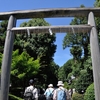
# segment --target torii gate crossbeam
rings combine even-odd
[[[47,18],[62,17],[87,17],[89,13],[89,12],[93,12],[96,17],[99,17],[100,15],[100,8],[99,7],[97,8],[92,8],[88,7],[90,8],[58,8],[44,9],[40,9],[26,10],[20,10],[16,11],[15,9],[15,11],[5,12],[1,12],[0,15],[0,20],[4,20],[9,19],[10,15],[13,15],[16,19],[20,19],[35,18]]]
[[[53,33],[90,33],[90,29],[91,30],[93,26],[87,25],[66,25],[62,26],[43,26],[29,27],[16,27],[18,28],[14,27],[10,30],[16,34],[21,33],[25,34],[23,33],[27,33],[27,29],[28,31],[29,29],[30,33],[49,33],[49,29],[51,29]]]

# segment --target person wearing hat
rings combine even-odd
[[[24,100],[39,100],[38,99],[38,92],[37,88],[34,87],[34,80],[32,79],[30,80],[29,81],[29,85],[25,90],[24,95],[25,99],[24,97]],[[28,97],[27,95],[29,95],[29,93],[32,93],[32,97],[29,97],[31,99],[28,99]],[[27,96],[26,98],[25,96]]]
[[[62,81],[58,81],[58,85],[57,83],[58,88],[54,91],[53,100],[71,100],[70,96],[69,95],[68,90],[64,88],[64,85]],[[64,93],[63,94],[63,99],[61,99],[62,97],[61,98],[62,94],[59,93]],[[62,91],[63,92],[61,92],[61,91]]]
[[[46,100],[53,100],[53,90],[54,92],[53,84],[49,84],[47,89],[46,90],[44,94],[46,98]]]

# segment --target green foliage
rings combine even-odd
[[[93,80],[89,74],[88,74],[86,70],[81,70],[80,76],[78,78],[75,84],[75,87],[76,91],[79,91],[77,92],[83,94],[86,90],[89,85],[94,81],[91,80]]]
[[[58,70],[58,80],[66,81],[64,80],[66,80],[66,76],[64,70],[63,66],[62,68],[61,66]]]
[[[53,83],[54,86],[56,86],[58,79],[58,71],[59,67],[55,62],[51,62],[49,66],[48,65],[49,70],[47,70],[47,74],[49,78],[50,77],[47,81],[47,84]]]
[[[22,52],[19,56],[19,52],[17,49],[15,52],[14,50],[12,57],[13,57],[12,62],[12,70],[16,68],[17,65],[17,69],[19,66],[19,71],[23,69],[24,67],[24,69],[28,71],[24,73],[26,73],[30,71],[31,69],[33,74],[37,74],[37,72],[40,66],[39,65],[39,59],[35,60],[33,59],[35,58],[30,57],[26,52]],[[27,69],[25,69],[25,68],[26,68]],[[20,77],[19,76],[19,78],[20,78]]]
[[[64,88],[69,89],[70,87],[67,82],[64,82]]]
[[[1,68],[2,60],[2,53],[0,53],[0,66]]]
[[[38,58],[40,58],[39,62],[40,64],[39,72],[38,75],[34,76],[37,78],[39,78],[37,79],[41,81],[39,82],[43,82],[40,84],[47,83],[50,78],[51,80],[51,76],[54,77],[52,76],[56,77],[56,75],[51,73],[53,73],[53,72],[55,73],[54,71],[52,72],[50,67],[51,67],[50,63],[53,61],[53,57],[55,52],[56,52],[56,45],[54,43],[56,39],[55,34],[51,35],[46,33],[42,34],[44,33],[41,34],[40,32],[39,34],[33,33],[32,35],[31,33],[29,37],[27,34],[18,34],[15,36],[14,49],[14,50],[19,49],[19,53],[23,53],[21,52],[26,51],[30,56],[34,58],[34,60]],[[27,22],[22,23],[20,26],[23,27],[40,26],[49,26],[49,23],[47,22],[42,18],[35,18],[33,19],[32,19]]]
[[[84,100],[95,100],[94,89],[94,83],[92,83],[87,89],[84,95]]]
[[[86,91],[87,87],[93,82],[93,71],[92,71],[92,66],[91,66],[92,64],[91,64],[92,63],[90,58],[90,56],[88,57],[88,59],[83,63],[80,64],[80,67],[78,67],[78,65],[76,66],[76,69],[73,70],[74,73],[74,76],[76,76],[77,77],[77,80],[75,80],[75,83],[74,85],[76,89],[79,93],[84,93]],[[76,71],[76,74],[75,74]],[[79,68],[79,69],[78,69]],[[79,71],[78,70],[79,70]],[[79,73],[79,74],[78,74]]]
[[[14,95],[10,94],[9,95],[9,100],[23,100],[23,99]]]
[[[7,27],[7,25],[8,21],[4,20],[6,21],[1,21],[0,24],[0,52],[3,53],[4,46],[6,33]]]
[[[75,77],[78,77],[80,74],[81,69],[82,71],[82,65],[81,61],[78,61],[76,59],[72,66],[72,72]]]
[[[75,33],[67,33],[65,37],[64,38],[63,43],[63,47],[64,49],[68,47],[71,47],[71,54],[72,54],[74,58],[82,58],[80,57],[84,56],[85,60],[88,55],[88,46],[90,41],[89,40],[89,35],[90,37],[89,33],[83,34],[85,33],[77,33],[79,34]],[[76,25],[87,24],[87,18],[85,17],[75,17],[70,24],[72,25]],[[81,7],[84,7],[82,4]]]
[[[72,59],[70,60],[68,60],[63,66],[59,68],[58,73],[58,80],[62,80],[64,82],[68,81],[67,80],[68,75],[72,70],[72,66],[71,68],[72,64]]]
[[[96,7],[100,7],[100,0],[95,0],[94,6]]]
[[[72,95],[72,100],[84,100],[84,98],[83,94],[75,93]]]
[[[81,93],[82,93],[83,90],[83,94],[85,92],[88,86],[92,83],[93,83],[93,76],[92,63],[91,58],[89,55],[88,58],[84,63],[81,64],[84,66],[83,69],[80,69],[80,73],[78,78],[77,76],[77,79],[75,83],[75,87],[78,92]],[[75,71],[76,71],[76,70],[75,69]]]
[[[19,51],[17,50],[13,52],[12,58],[11,73],[11,81],[13,82],[11,82],[14,86],[14,83],[17,87],[19,84],[18,85],[19,81],[24,84],[22,86],[26,83],[23,82],[27,82],[30,78],[34,78],[32,77],[37,74],[39,71],[40,66],[39,61],[39,59],[35,60],[31,57],[25,52],[23,52],[20,54],[19,55]],[[18,81],[13,81],[16,79]]]
[[[51,62],[49,66],[47,66],[47,68],[44,68],[44,70],[45,71],[44,74],[42,74],[44,76],[41,79],[39,79],[39,82],[41,86],[44,84],[45,84],[45,88],[47,88],[48,84],[52,83],[55,86],[57,85],[57,81],[58,81],[58,69],[59,69],[59,66],[55,62]],[[38,73],[38,76],[41,74],[41,71]],[[44,83],[42,83],[43,82],[43,78],[45,79],[45,82]],[[40,68],[41,69],[41,68]],[[48,69],[47,68],[48,68]],[[45,74],[46,74],[46,75]]]
[[[13,57],[12,61],[11,76],[11,80],[12,86],[16,85],[16,86],[20,84],[18,83],[22,83],[20,85],[24,84],[27,85],[26,80],[27,82],[29,78],[34,77],[38,78],[39,81],[42,82],[41,84],[49,82],[48,80],[54,78],[54,79],[52,80],[57,81],[57,71],[59,70],[56,70],[58,66],[56,64],[52,66],[50,65],[53,60],[54,53],[56,52],[56,45],[54,43],[56,39],[55,34],[51,35],[46,33],[42,34],[41,33],[37,34],[33,33],[32,35],[31,33],[29,37],[27,33],[25,34],[15,34],[14,49],[14,51],[18,49],[19,51],[19,52],[14,54],[15,60]],[[42,18],[35,18],[33,19],[27,21],[29,22],[25,22],[20,25],[22,27],[40,26],[47,26],[51,25]],[[7,21],[3,21],[1,22],[0,23],[0,52],[3,52],[4,45],[5,39],[5,35],[7,27]],[[39,60],[39,70],[37,66],[38,66],[37,63]],[[33,68],[32,66],[35,64],[35,65]],[[28,79],[25,79],[26,76]],[[27,54],[25,53],[26,51],[27,53]],[[25,55],[26,57],[26,58],[24,57]],[[29,59],[28,61],[26,60]],[[0,64],[1,66],[1,61]],[[19,58],[18,56],[19,54]],[[29,57],[30,55],[30,59]]]
[[[67,78],[69,73],[72,72],[72,64],[73,60],[72,59],[68,60],[63,66],[66,79]]]
[[[68,47],[70,47],[70,53],[72,54],[73,58],[73,62],[71,66],[72,70],[73,71],[69,73],[67,77],[67,80],[70,80],[71,86],[72,87],[74,86],[76,90],[80,93],[84,93],[87,88],[93,81],[93,77],[92,66],[90,49],[89,44],[90,46],[90,35],[89,33],[83,34],[85,33],[79,33],[79,34],[72,32],[74,33],[67,33],[65,37],[64,38],[63,43],[63,47],[64,49]],[[76,25],[87,24],[88,19],[85,17],[75,17],[70,24],[72,25]],[[71,75],[75,76],[75,79],[73,80],[70,79]],[[82,4],[81,7],[84,7]]]
[[[54,45],[55,39],[55,34],[51,35],[46,33],[47,34],[43,33],[45,34],[41,33],[43,34],[39,33],[40,34],[33,33],[32,35],[31,33],[29,37],[27,34],[23,34],[19,35],[19,34],[16,35],[14,45],[15,43],[14,48],[15,50],[16,48],[19,49],[20,47],[20,52],[23,52],[21,51],[26,50],[28,54],[36,59],[37,57],[41,57],[41,59],[45,61],[46,64],[51,63],[49,62],[53,59],[52,58],[54,55],[56,47],[55,43]],[[21,24],[20,26],[23,27],[39,26],[49,26],[49,22],[48,24],[43,18],[37,18],[29,20],[26,24],[26,22]],[[41,62],[42,64],[44,63],[42,62]]]
[[[99,45],[100,43],[100,17],[95,17],[96,25],[98,35],[99,41]],[[100,0],[95,0],[94,6],[96,7],[100,7]]]
[[[77,60],[81,58],[82,54],[82,48],[78,46],[74,46],[70,49],[70,53],[73,55],[73,59],[76,59]]]

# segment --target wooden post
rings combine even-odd
[[[95,100],[100,100],[100,51],[98,39],[98,34],[97,33],[95,21],[93,12],[90,12],[88,18],[88,25],[89,23],[92,27],[93,26],[90,33],[90,45],[91,49],[90,47],[91,51],[92,62],[93,70],[94,83],[95,93]]]
[[[10,71],[11,63],[12,55],[13,47],[14,37],[14,33],[11,32],[11,29],[14,25],[15,27],[16,22],[15,18],[11,15],[8,22],[7,32],[6,37],[4,51],[3,59],[2,63],[1,74],[1,96],[0,100],[8,100],[9,89],[10,77]]]

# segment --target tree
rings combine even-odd
[[[0,52],[3,53],[5,40],[6,33],[8,21],[1,21],[0,24]]]
[[[77,79],[74,85],[77,92],[78,90],[78,93],[83,94],[91,83],[93,82],[93,78],[91,74],[91,77],[89,71],[88,73],[86,69],[83,70],[81,70],[80,75]],[[91,72],[92,72],[92,71],[91,70]]]
[[[79,53],[79,57],[83,57],[83,55],[85,60],[88,56],[88,51],[89,39],[89,35],[90,37],[89,33],[84,34],[82,33],[77,34],[79,33],[67,33],[65,37],[64,38],[63,43],[63,47],[64,49],[68,47],[71,47],[71,53],[73,56],[74,57],[78,56],[77,54]],[[85,17],[75,17],[70,24],[73,25],[87,24],[87,18]],[[77,51],[76,53],[76,49],[78,47]],[[81,7],[84,7],[82,4]],[[84,52],[81,52],[82,51]]]
[[[39,61],[39,59],[34,60],[34,58],[30,56],[28,56],[30,55],[26,53],[28,52],[22,52],[20,55],[18,50],[14,51],[13,52],[12,58],[11,71],[11,82],[13,87],[16,86],[14,87],[22,86],[20,87],[24,87],[28,84],[27,83],[31,77],[33,79],[36,74],[38,74],[40,66]]]
[[[61,66],[58,71],[58,80],[65,81],[66,80],[66,76],[64,70],[63,66],[62,68]]]
[[[96,25],[98,35],[99,41],[99,46],[100,44],[100,18],[99,17],[95,17]],[[94,7],[100,7],[100,0],[95,0]]]
[[[2,63],[2,53],[0,53],[0,67]]]
[[[73,55],[73,59],[74,61],[72,65],[72,71],[73,72],[69,73],[68,77],[69,79],[70,75],[74,75],[75,76],[75,80],[71,82],[73,83],[71,84],[75,84],[72,86],[75,86],[76,90],[80,93],[82,93],[82,91],[86,92],[85,91],[89,85],[93,82],[93,76],[91,62],[87,62],[91,59],[90,56],[90,51],[89,47],[90,43],[89,44],[90,38],[90,33],[82,34],[84,33],[74,33],[74,30],[73,33],[67,33],[65,37],[64,38],[63,43],[63,47],[64,49],[68,47],[72,48],[70,49],[70,53]],[[73,25],[87,24],[87,20],[89,20],[85,17],[75,17],[70,24]],[[83,5],[80,7],[84,7]],[[89,81],[88,83],[86,82]]]
[[[83,94],[75,93],[72,95],[72,100],[83,100],[84,99],[84,95]]]
[[[72,66],[71,68],[72,64],[72,59],[71,59],[67,61],[63,66],[59,68],[58,73],[58,79],[64,81],[64,82],[68,81],[68,74],[72,72]]]
[[[29,38],[27,34],[19,33],[21,34],[17,34],[15,37],[14,48],[14,50],[19,49],[19,53],[23,53],[21,52],[25,51],[32,57],[34,57],[34,59],[37,59],[39,56],[40,60],[40,66],[39,70],[40,68],[39,74],[35,77],[43,83],[47,83],[47,79],[48,80],[50,79],[50,75],[46,72],[49,72],[51,66],[50,65],[50,64],[53,60],[54,53],[56,52],[56,45],[54,44],[55,40],[56,39],[55,34],[51,35],[46,33],[42,34],[41,33],[37,34],[33,33],[34,34],[30,34]],[[47,26],[50,24],[48,23],[42,18],[35,18],[33,19],[32,19],[27,22],[22,23],[20,26],[23,27],[28,26],[26,27],[30,26],[28,27],[35,26]]]
[[[49,78],[47,80],[47,84],[50,84],[51,83],[56,87],[58,80],[58,73],[59,65],[57,65],[53,60],[48,67],[49,71],[48,69],[46,72]]]
[[[79,46],[74,46],[70,49],[70,53],[73,55],[73,59],[78,60],[80,60],[82,55],[82,48]]]
[[[89,85],[84,95],[84,100],[95,100],[94,85],[94,83],[93,83]]]

